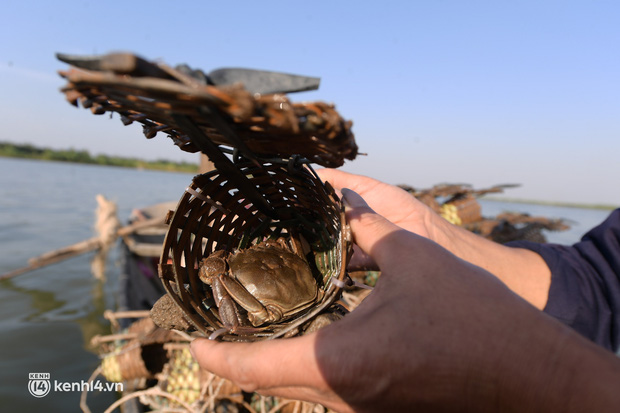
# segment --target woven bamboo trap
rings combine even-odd
[[[182,196],[174,213],[168,220],[169,226],[161,258],[159,275],[167,291],[195,329],[213,338],[247,341],[293,335],[303,330],[305,324],[332,305],[340,296],[345,283],[350,244],[342,204],[332,187],[321,181],[309,164],[335,167],[357,155],[357,148],[350,128],[352,122],[342,119],[333,106],[321,102],[293,104],[283,93],[264,93],[280,82],[288,84],[281,91],[299,91],[319,87],[307,85],[308,77],[299,82],[298,76],[250,71],[242,75],[252,91],[239,82],[219,83],[212,81],[225,78],[214,72],[208,74],[183,67],[172,68],[162,63],[152,63],[131,54],[124,53],[93,57],[57,56],[74,66],[72,70],[60,72],[69,82],[63,90],[71,104],[90,108],[93,113],[117,112],[125,125],[136,121],[143,124],[145,134],[149,139],[159,132],[167,133],[183,151],[203,151],[214,164],[215,170],[196,177]],[[268,320],[256,323],[252,319],[254,313],[245,305],[233,305],[242,323],[231,329],[227,310],[218,307],[220,298],[218,287],[201,279],[204,260],[215,254],[227,254],[230,260],[239,251],[253,251],[275,242],[289,246],[305,263],[304,270],[289,278],[294,280],[276,287],[279,297],[264,299],[260,293],[269,287],[260,277],[244,287],[270,311]],[[298,305],[293,302],[299,285],[315,293]],[[256,75],[260,78],[271,77],[270,85],[252,80]],[[227,284],[228,295],[238,304],[242,301],[232,293]],[[241,295],[255,307],[257,303],[245,292]],[[287,277],[279,275],[272,281],[278,284]],[[240,72],[232,69],[233,78]]]
[[[259,327],[248,327],[242,336],[246,339],[273,338],[285,335],[327,308],[339,297],[344,279],[349,246],[345,226],[344,213],[339,200],[331,187],[322,183],[307,165],[299,165],[291,170],[288,164],[264,164],[257,166],[250,162],[236,164],[250,182],[267,198],[274,214],[267,214],[245,196],[243,192],[223,174],[216,170],[196,177],[183,195],[170,222],[160,266],[160,276],[167,290],[184,310],[190,322],[203,334],[225,333],[222,338],[231,340],[240,338],[226,333],[210,287],[199,279],[199,268],[201,260],[217,250],[231,251],[245,249],[266,239],[293,238],[301,239],[306,255],[319,289],[320,299],[311,307],[282,322]]]

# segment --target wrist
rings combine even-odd
[[[527,249],[508,247],[487,239],[450,223],[435,213],[425,218],[425,224],[429,230],[429,238],[458,257],[486,270],[494,275],[513,291],[541,311],[547,303],[551,279],[550,269],[540,255]]]
[[[461,238],[458,232],[460,228],[452,224],[429,208],[423,219],[424,224],[428,234],[428,238],[459,257],[459,243],[455,241]]]

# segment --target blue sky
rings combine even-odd
[[[0,28],[0,140],[30,143],[47,147],[86,149],[92,153],[195,161],[197,156],[181,153],[163,134],[148,142],[137,126],[123,127],[118,118],[94,117],[88,110],[71,108],[58,91],[64,82],[55,73],[67,65],[55,60],[53,53],[100,54],[123,49],[173,65],[184,63],[209,71],[219,67],[236,66],[274,70],[322,77],[320,91],[291,95],[292,100],[321,100],[335,103],[342,116],[355,122],[353,128],[360,150],[369,155],[348,163],[342,168],[388,181],[424,187],[443,182],[465,182],[480,187],[501,183],[519,183],[523,186],[505,193],[511,197],[620,205],[620,116],[620,25],[620,3],[609,1],[388,1],[384,2],[348,1],[230,1],[123,1],[71,1],[55,2],[22,0],[4,3]]]

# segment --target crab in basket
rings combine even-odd
[[[281,237],[274,240],[265,240],[246,249],[241,249],[231,253],[221,250],[216,251],[201,261],[199,272],[200,279],[210,286],[223,326],[232,332],[239,332],[245,329],[279,322],[292,317],[307,309],[320,300],[323,294],[308,262],[304,256],[301,243],[292,236],[288,241]]]

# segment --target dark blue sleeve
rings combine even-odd
[[[552,276],[548,302],[543,311],[563,322],[594,342],[613,351],[618,351],[620,343],[620,209],[617,209],[601,224],[591,230],[577,243],[572,246],[565,246],[553,244],[540,244],[524,241],[513,242],[506,245],[532,250],[542,256],[551,271]]]

